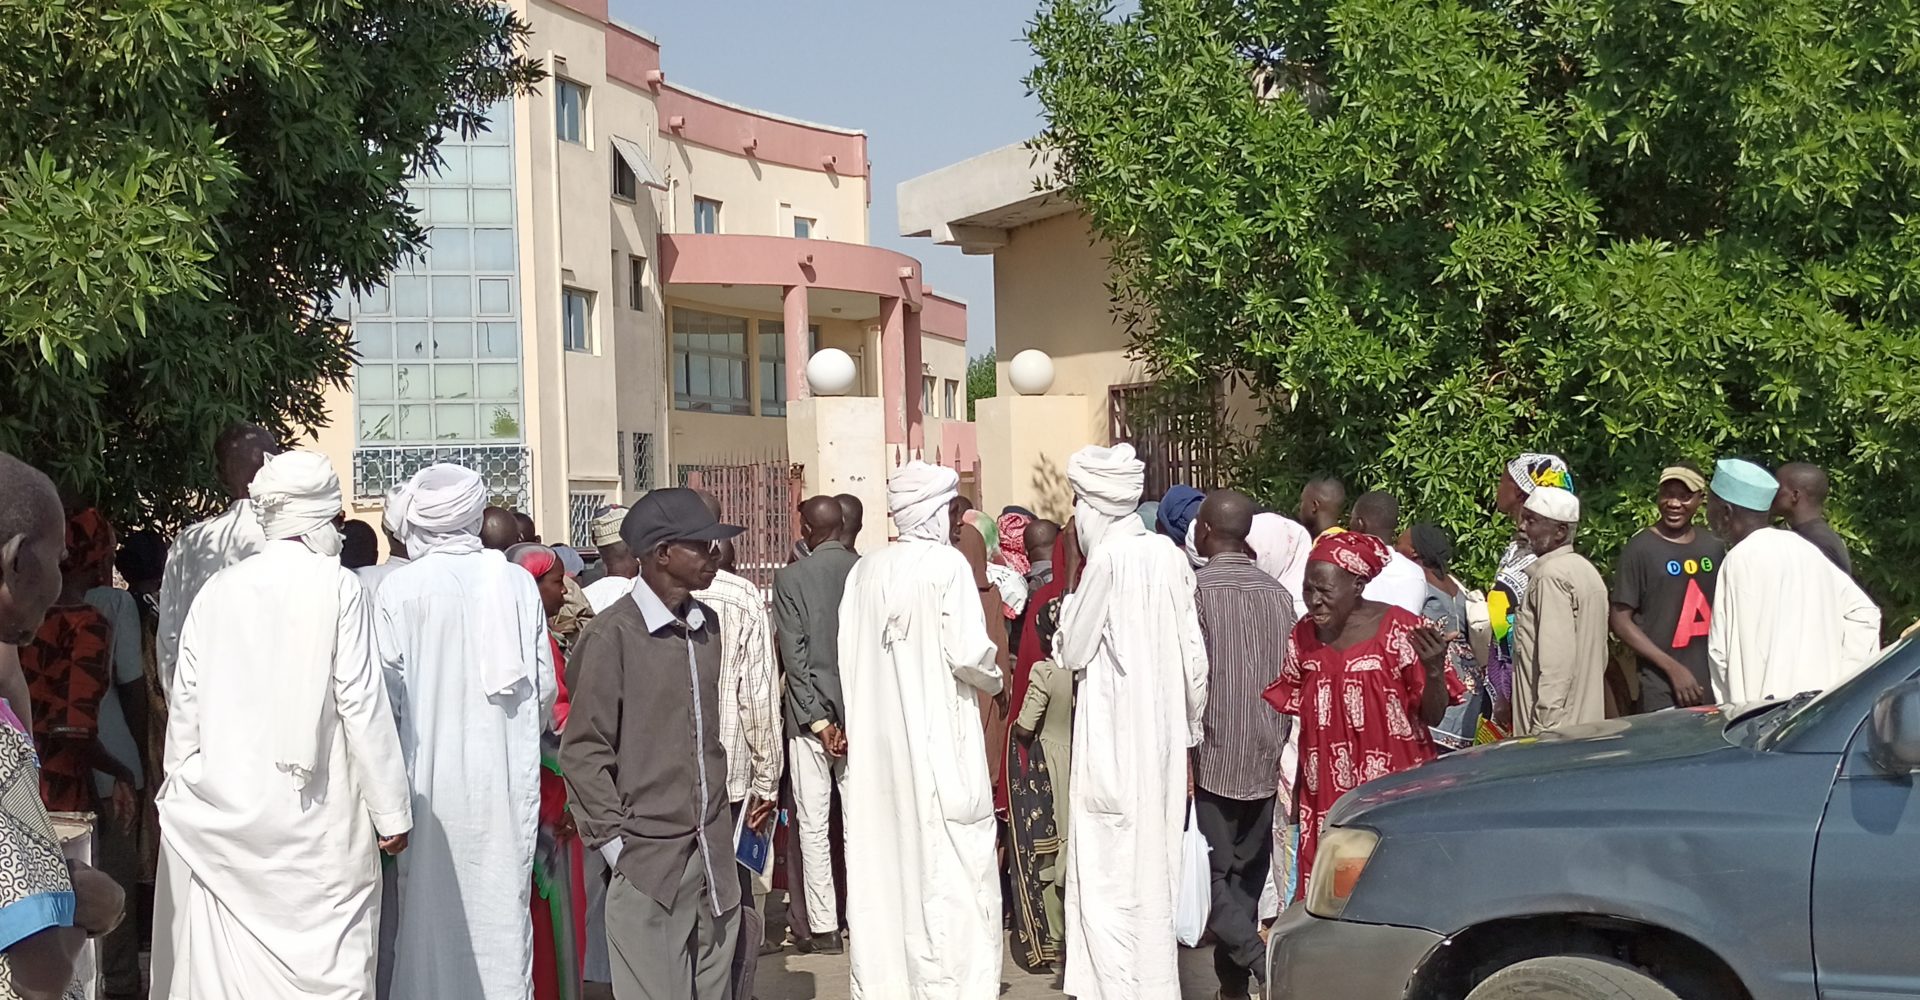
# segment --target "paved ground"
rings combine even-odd
[[[845,1000],[849,997],[847,960],[845,956],[798,955],[790,949],[780,954],[766,957],[760,961],[756,985],[757,1000]],[[1218,987],[1212,971],[1211,950],[1182,950],[1181,959],[1183,994],[1180,1000],[1212,1000]],[[1052,987],[1053,977],[1028,974],[1009,961],[1005,966],[1001,996],[1005,1000],[1058,1000],[1064,995]]]

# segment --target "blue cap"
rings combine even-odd
[[[1779,486],[1774,476],[1755,463],[1740,459],[1723,459],[1717,463],[1711,486],[1712,493],[1734,506],[1749,510],[1765,512],[1772,509]]]

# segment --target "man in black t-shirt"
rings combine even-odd
[[[1636,653],[1639,668],[1641,712],[1711,703],[1712,699],[1708,657],[1708,641],[1716,576],[1727,549],[1710,531],[1693,523],[1706,495],[1706,478],[1699,469],[1684,463],[1663,470],[1658,495],[1659,518],[1629,541],[1616,565],[1610,622],[1611,631]]]

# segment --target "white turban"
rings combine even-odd
[[[1091,446],[1077,452],[1068,460],[1067,477],[1075,495],[1075,529],[1084,553],[1091,554],[1102,539],[1115,525],[1127,520],[1140,523],[1136,514],[1144,486],[1145,465],[1137,459],[1132,444],[1123,443],[1110,448]]]
[[[1256,566],[1282,584],[1292,598],[1297,619],[1304,613],[1303,588],[1306,562],[1313,545],[1311,533],[1296,521],[1278,513],[1262,512],[1253,518],[1247,541],[1254,553]]]
[[[382,518],[382,525],[385,531],[394,538],[400,538],[402,530],[402,516],[406,509],[408,484],[402,483],[394,486],[388,491]]]
[[[900,539],[949,543],[949,504],[957,495],[959,477],[955,470],[914,460],[898,470],[888,480],[888,507]]]
[[[1558,487],[1543,486],[1537,488],[1526,500],[1525,509],[1539,516],[1563,523],[1573,524],[1579,522],[1581,513],[1579,500],[1572,492]]]
[[[481,551],[478,534],[489,497],[484,481],[478,473],[457,465],[437,464],[420,470],[391,502],[401,510],[394,518],[401,526],[400,537],[411,558],[417,560],[433,552],[457,554]]]
[[[252,481],[250,491],[264,536],[268,540],[301,539],[309,549],[321,555],[338,557],[343,540],[333,522],[342,512],[342,490],[331,461],[323,455],[308,451],[289,451],[268,457]]]

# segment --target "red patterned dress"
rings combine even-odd
[[[105,616],[88,604],[53,607],[31,644],[19,650],[20,663],[31,695],[34,735],[40,749],[42,798],[51,812],[92,812],[95,808],[95,790],[92,779],[100,706],[109,684],[113,630]]]
[[[1389,606],[1375,635],[1344,650],[1321,642],[1311,618],[1302,618],[1292,632],[1280,676],[1265,692],[1264,698],[1278,710],[1299,719],[1299,777],[1295,791],[1300,835],[1297,899],[1304,899],[1325,814],[1341,796],[1362,783],[1433,760],[1438,753],[1420,713],[1427,673],[1414,651],[1410,635],[1423,623],[1420,618],[1400,608]],[[1462,700],[1465,690],[1448,666],[1446,678],[1451,703]]]

